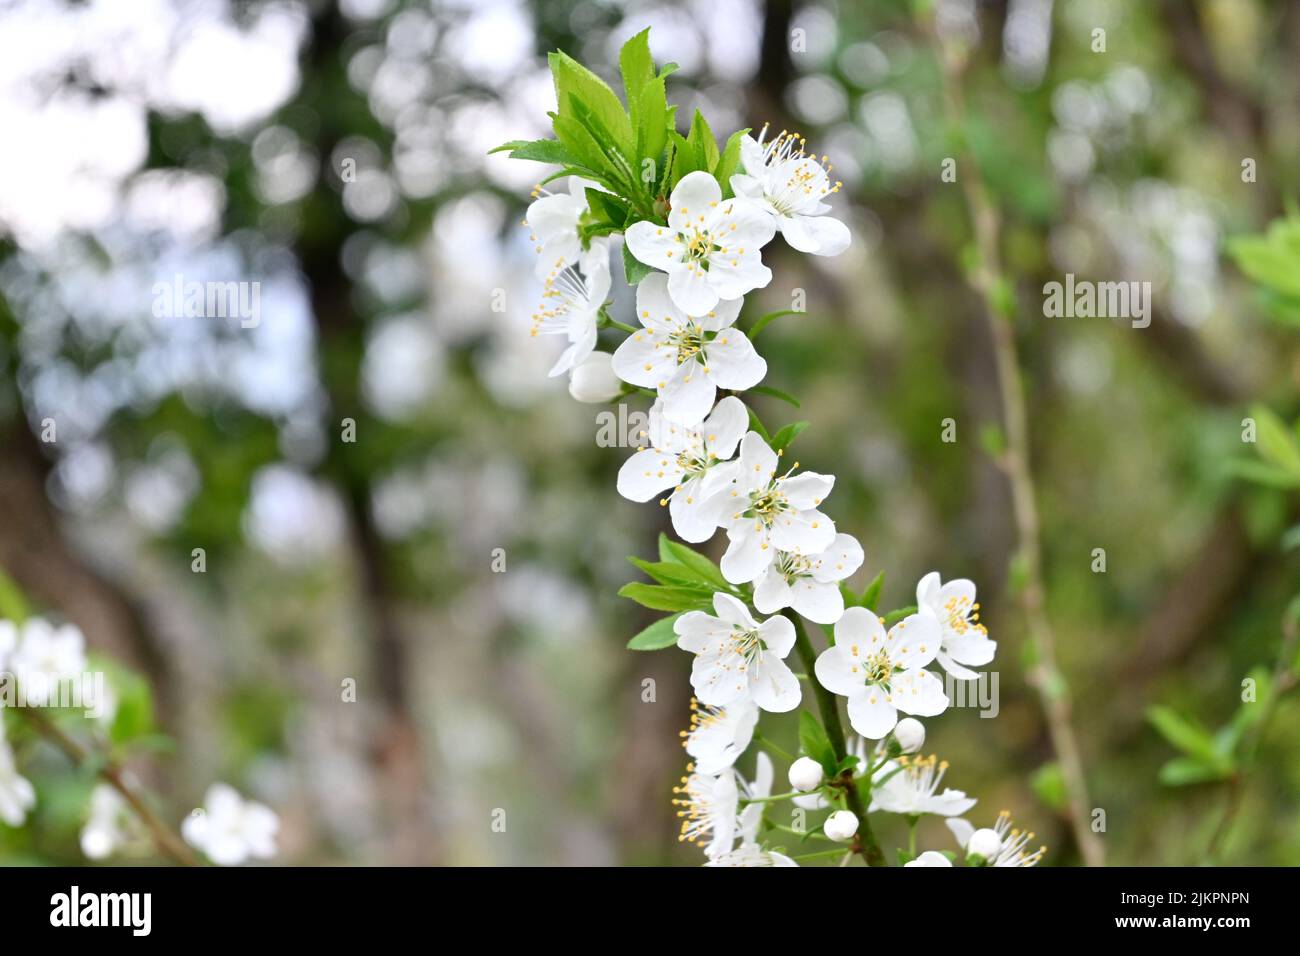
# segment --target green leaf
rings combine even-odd
[[[759,318],[750,329],[747,335],[751,341],[768,325],[775,320],[784,316],[806,314],[800,310],[789,309],[785,309],[768,313]]]
[[[1231,775],[1231,770],[1223,766],[1205,763],[1195,758],[1183,756],[1171,759],[1162,766],[1158,774],[1159,781],[1166,786],[1183,786],[1222,780]]]
[[[682,544],[667,539],[667,547],[672,559],[689,569],[698,579],[724,590],[734,590],[733,585],[726,581],[719,568],[714,562],[705,556]]]
[[[622,252],[626,281],[631,286],[635,286],[654,270],[652,267],[636,259],[625,242],[622,247]]]
[[[743,137],[751,131],[747,128],[735,132],[729,137],[720,157],[712,172],[721,185],[724,198],[731,198],[734,194],[731,186],[730,179],[737,171],[740,159],[740,147]]]
[[[520,141],[516,140],[502,145],[489,152],[493,153],[510,150],[509,158],[527,160],[568,166],[574,164],[575,159],[560,141],[552,140]]]
[[[764,395],[775,398],[788,403],[794,407],[799,409],[800,405],[797,399],[785,392],[770,386],[760,386],[749,388],[750,392]]]
[[[870,610],[875,611],[881,594],[886,573],[882,570],[870,583],[864,591],[861,597],[856,603]]]
[[[663,78],[656,78],[645,86],[640,94],[639,119],[636,134],[636,157],[638,161],[637,177],[643,181],[648,192],[657,192],[659,183],[669,174],[668,168],[655,168],[653,182],[644,183],[645,161],[650,160],[658,166],[663,161],[672,128],[674,111],[667,104]]]
[[[1256,424],[1258,451],[1263,458],[1292,474],[1300,476],[1300,447],[1297,443],[1296,437],[1281,419],[1266,406],[1255,404],[1251,409],[1251,415],[1255,420]]]
[[[842,581],[839,584],[839,589],[846,608],[857,606],[859,601],[858,597],[847,584]]]
[[[619,62],[629,116],[633,130],[639,129],[642,92],[646,85],[655,80],[655,71],[648,43],[649,27],[629,39],[620,50]]]
[[[673,561],[657,562],[650,562],[634,557],[628,557],[629,561],[658,583],[673,586],[704,589],[709,582],[683,563]],[[708,588],[711,594],[713,588]]]
[[[675,131],[670,131],[669,140],[673,148],[672,171],[670,185],[674,186],[692,172],[702,169],[696,162],[696,155],[693,145],[685,138]]]
[[[588,187],[585,191],[589,209],[592,215],[615,226],[621,230],[629,217],[631,210],[628,204],[612,194]]]
[[[670,548],[672,543],[665,533],[660,532],[658,539],[658,553],[660,562],[670,562],[677,561]]]
[[[783,426],[772,439],[771,444],[773,451],[780,451],[788,447],[799,434],[810,424],[806,421],[799,421]]]
[[[718,165],[720,157],[716,139],[706,120],[701,112],[697,109],[694,114],[688,139],[694,152],[694,168],[710,172]]]
[[[1147,719],[1168,743],[1187,754],[1212,763],[1217,760],[1212,738],[1207,731],[1170,708],[1156,705],[1147,709]]]
[[[629,119],[613,90],[595,74],[562,51],[557,51],[548,56],[554,80],[557,101],[560,105],[562,115],[567,108],[580,105],[590,112],[609,133],[615,146],[619,147],[626,153],[631,151],[633,143]]]
[[[627,644],[628,649],[640,651],[650,651],[672,646],[676,643],[677,636],[674,631],[674,625],[680,615],[673,615],[661,619],[648,626],[631,639]]]
[[[748,408],[749,420],[750,429],[758,433],[760,437],[770,444],[771,437],[756,413],[752,408]]]
[[[696,609],[703,610],[712,609],[711,592],[692,588],[661,586],[638,583],[630,583],[625,585],[617,592],[619,596],[628,598],[650,609],[673,612]]]
[[[1272,488],[1287,490],[1300,487],[1300,475],[1296,475],[1278,466],[1253,459],[1230,459],[1224,464],[1228,474],[1246,481]]]
[[[800,712],[799,735],[801,748],[805,754],[820,763],[827,774],[834,775],[836,767],[833,748],[823,727],[811,713],[805,710]]]

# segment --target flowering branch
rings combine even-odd
[[[966,148],[960,177],[967,208],[974,230],[979,265],[967,275],[973,288],[981,298],[994,345],[997,377],[1005,431],[1005,451],[1000,461],[1010,486],[1018,546],[1018,569],[1023,577],[1018,592],[1035,660],[1030,679],[1039,695],[1064,782],[1066,806],[1075,840],[1087,866],[1104,865],[1104,851],[1100,840],[1090,827],[1086,781],[1080,750],[1071,723],[1068,687],[1056,661],[1054,633],[1046,611],[1040,528],[1030,456],[1027,412],[1013,324],[1014,296],[1000,265],[998,214],[989,198],[974,156]],[[958,131],[965,131],[965,109],[961,74],[966,51],[936,39],[942,70],[945,111],[950,124]]]

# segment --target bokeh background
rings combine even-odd
[[[855,587],[886,569],[885,606],[909,605],[922,572],[975,578],[999,653],[1000,713],[991,720],[961,709],[929,722],[929,749],[952,762],[946,782],[981,799],[975,819],[1009,808],[1048,845],[1047,864],[1079,862],[1059,811],[1059,786],[1036,696],[1024,682],[1022,623],[1009,590],[1014,537],[1005,482],[979,440],[998,413],[991,340],[962,268],[972,238],[958,187],[939,178],[954,145],[943,115],[935,47],[905,2],[697,0],[652,3],[540,0],[7,1],[0,4],[0,567],[36,610],[79,623],[93,648],[147,677],[162,743],[125,755],[176,821],[223,778],[280,813],[283,863],[695,864],[698,852],[678,847],[669,791],[683,767],[690,661],[675,650],[636,655],[623,644],[653,618],[614,591],[636,575],[625,555],[651,556],[665,513],[618,498],[613,479],[626,452],[596,445],[601,407],[576,404],[548,371],[558,345],[526,334],[538,291],[522,211],[543,167],[486,153],[500,142],[548,135],[553,97],[544,53],[560,47],[612,80],[620,43],[646,26],[683,121],[698,106],[721,137],[742,125],[799,128],[834,164],[854,245],[830,262],[768,247],[776,281],[748,302],[746,316],[786,307],[804,289],[808,310],[763,332],[769,383],[801,397],[802,411],[758,397],[766,421],[810,420],[797,451],[804,466],[838,475],[832,514],[867,550]],[[1272,320],[1223,247],[1282,215],[1300,168],[1300,4],[1262,1],[951,0],[933,11],[939,33],[974,48],[965,87],[971,144],[1004,220],[1003,251],[1015,287],[1052,617],[1110,862],[1146,865],[1215,862],[1300,863],[1298,706],[1285,700],[1242,780],[1168,787],[1159,771],[1177,753],[1145,716],[1163,704],[1212,730],[1240,711],[1242,678],[1273,661],[1298,564],[1279,542],[1296,513],[1296,493],[1242,484],[1225,465],[1242,454],[1242,420],[1253,401],[1294,416],[1300,363],[1295,331]],[[41,800],[26,828],[0,828],[0,857],[9,862],[81,862],[76,842],[91,778],[33,741],[18,755]],[[1069,271],[1082,278],[1153,282],[1152,326],[1043,317],[1041,287]],[[261,282],[261,324],[153,316],[153,285],[175,277]],[[945,829],[925,822],[921,847],[950,848]],[[773,739],[794,746],[793,721],[774,722]],[[941,442],[943,419],[956,420],[957,442]],[[1226,807],[1236,806],[1227,835],[1214,836]]]

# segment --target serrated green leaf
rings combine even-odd
[[[734,590],[733,586],[727,581],[716,564],[707,557],[680,543],[668,540],[667,547],[674,560],[689,569],[698,579],[723,590]]]
[[[636,583],[628,583],[618,590],[618,595],[635,601],[643,606],[656,610],[673,612],[696,609],[707,610],[712,608],[712,593],[692,588],[674,587]]]
[[[674,615],[660,619],[648,626],[627,642],[627,649],[642,651],[650,651],[672,646],[676,643],[677,636],[674,631],[674,625],[680,615]]]
[[[650,562],[634,557],[628,557],[629,561],[658,583],[666,585],[707,590],[712,593],[711,583],[687,565],[673,561]]]
[[[917,607],[913,605],[891,611],[885,615],[884,625],[887,629],[893,626],[893,625],[917,612]]]
[[[720,157],[716,139],[703,114],[697,109],[694,114],[688,136],[688,140],[694,152],[694,168],[712,173],[713,169],[718,165]]]
[[[614,144],[626,153],[631,151],[633,143],[629,119],[617,96],[609,86],[595,74],[561,50],[548,55],[555,85],[557,102],[564,112],[567,103],[571,107],[581,106],[588,110],[608,132]]]
[[[559,140],[536,140],[534,141],[512,141],[489,151],[493,153],[509,150],[509,158],[564,165],[574,165],[575,159]]]
[[[729,137],[717,163],[712,171],[722,188],[724,198],[731,198],[734,194],[730,180],[737,170],[740,162],[740,147],[742,139],[751,131],[747,128],[735,132]]]

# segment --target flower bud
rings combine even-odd
[[[612,369],[612,357],[609,353],[594,351],[572,370],[569,386],[569,393],[578,401],[588,403],[603,403],[615,398],[623,391],[623,385]]]
[[[1001,839],[997,832],[989,828],[982,828],[973,833],[967,843],[966,850],[970,862],[981,865],[994,858],[1001,848]]]
[[[859,822],[855,814],[847,810],[840,810],[831,814],[823,825],[823,831],[827,837],[838,842],[849,842],[858,831]]]
[[[798,759],[789,767],[788,778],[791,786],[798,791],[806,792],[815,789],[821,784],[823,777],[823,771],[821,765],[811,758],[806,756]]]
[[[925,741],[926,733],[923,724],[914,718],[906,717],[899,721],[894,729],[893,734],[903,754],[910,754],[919,751]]]

